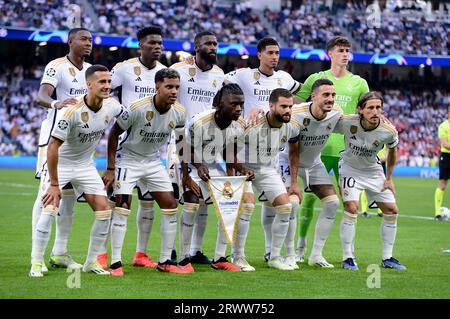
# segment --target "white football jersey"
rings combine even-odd
[[[323,149],[330,135],[334,130],[343,113],[342,109],[338,106],[334,105],[333,109],[328,113],[324,119],[318,120],[312,115],[311,110],[312,102],[295,104],[292,109],[292,117],[300,123],[300,133],[297,139],[300,143],[300,159],[299,168],[309,168],[321,161],[320,156]],[[287,159],[289,152],[287,146],[282,154],[283,159]]]
[[[185,124],[187,116],[185,108],[177,102],[164,114],[159,113],[154,104],[154,96],[144,98],[133,103],[128,110],[126,110],[117,118],[117,123],[123,130],[127,131],[127,136],[121,142],[117,151],[117,159],[120,160],[146,161],[159,160],[159,149],[169,141],[172,131],[176,128],[183,128]]]
[[[287,141],[298,136],[300,131],[300,123],[293,117],[289,123],[285,123],[279,128],[271,127],[268,122],[266,112],[266,115],[260,118],[255,124],[248,127],[245,132],[245,141],[246,145],[245,150],[245,163],[248,163],[248,166],[254,169],[262,169],[266,166],[274,167],[276,164],[275,162],[278,158],[279,153],[284,147]]]
[[[51,61],[46,65],[42,79],[40,84],[49,84],[55,88],[56,95],[56,99],[62,102],[69,98],[75,98],[86,94],[87,90],[85,76],[85,71],[92,65],[86,62],[83,63],[83,68],[80,70],[69,60],[68,55]],[[39,140],[39,146],[44,146],[48,144],[51,132],[53,128],[58,110],[54,109],[48,109],[47,116],[42,125]]]
[[[58,112],[56,123],[51,135],[56,138],[64,142],[59,149],[59,158],[58,165],[67,166],[81,166],[92,162],[91,156],[110,122],[114,118],[120,115],[123,111],[122,105],[112,98],[103,99],[102,107],[96,112],[92,111],[86,104],[83,96],[78,103],[67,108],[64,108],[62,112]]]
[[[244,110],[244,117],[248,115],[254,108],[261,108],[265,112],[269,111],[269,98],[272,91],[277,88],[284,88],[292,92],[297,91],[300,85],[297,81],[293,79],[291,75],[282,70],[276,71],[270,76],[265,75],[256,68],[255,69],[247,68],[240,68],[225,75],[225,83],[235,83],[239,85],[243,91],[245,99]]]
[[[195,115],[204,111],[211,110],[214,97],[223,84],[224,80],[224,72],[216,64],[210,70],[206,71],[201,70],[196,64],[192,65],[184,62],[180,62],[170,66],[180,73],[180,88],[178,100],[186,108],[189,118],[191,118]]]
[[[217,124],[214,118],[215,109],[211,109],[196,115],[191,119],[188,125],[188,144],[193,145],[198,158],[203,160],[201,161],[206,164],[220,163],[223,159],[222,154],[224,149],[230,150],[230,151],[234,149],[234,143],[239,143],[244,144],[245,123],[241,117],[236,121],[232,121],[228,127],[222,130]]]
[[[336,126],[335,131],[344,135],[345,145],[345,150],[340,154],[343,161],[350,166],[357,169],[368,170],[381,167],[377,154],[386,144],[388,148],[395,148],[399,142],[398,133],[394,126],[381,118],[379,125],[374,129],[370,130],[366,130],[361,126],[359,114],[343,116]]]
[[[141,63],[140,58],[132,58],[116,64],[112,70],[112,89],[115,89],[121,86],[121,99],[122,105],[129,107],[134,102],[148,96],[152,96],[156,94],[155,83],[155,76],[156,72],[167,67],[157,61],[155,68],[149,69]]]

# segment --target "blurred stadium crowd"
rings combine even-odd
[[[217,32],[219,42],[253,44],[269,33],[268,24],[272,26],[289,47],[309,49],[316,48],[323,48],[327,39],[344,32],[351,36],[360,51],[380,53],[447,55],[450,51],[449,33],[450,25],[450,14],[446,11],[441,14],[435,13],[431,18],[418,9],[405,11],[386,5],[380,9],[382,13],[380,27],[369,27],[366,20],[366,8],[374,1],[347,1],[343,2],[331,1],[333,6],[327,6],[319,1],[304,0],[299,7],[293,8],[291,1],[282,1],[283,7],[278,11],[265,9],[262,13],[252,8],[250,1],[228,2],[232,5],[224,6],[228,1],[198,0],[178,0],[156,1],[132,0],[101,0],[92,2],[90,10],[82,8],[81,17],[82,25],[92,31],[103,33],[135,36],[137,30],[149,24],[160,25],[166,38],[185,40],[192,39],[196,33],[202,30],[221,30]],[[2,26],[40,29],[49,31],[70,29],[65,18],[71,14],[71,0],[48,0],[18,1],[0,0],[0,20]]]

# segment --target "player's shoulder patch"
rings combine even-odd
[[[76,111],[80,109],[84,106],[84,100],[82,99],[75,104],[71,106],[67,107],[67,109],[64,114],[67,119],[71,118]]]
[[[131,112],[133,112],[146,105],[151,105],[152,103],[152,97],[145,97],[143,98],[138,100],[132,103],[129,108]]]
[[[296,119],[292,117],[291,116],[291,120],[290,121],[293,125],[298,126],[300,127],[301,125],[299,121],[296,120],[298,119]]]

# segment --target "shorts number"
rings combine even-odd
[[[126,181],[127,171],[129,169],[125,168],[124,169],[122,168],[118,168],[118,172],[117,181]]]
[[[352,188],[354,187],[356,182],[354,178],[352,177],[343,177],[343,188]]]
[[[288,166],[284,167],[284,165],[280,165],[280,170],[281,176],[288,175],[290,175],[290,167]]]

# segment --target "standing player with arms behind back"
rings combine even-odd
[[[92,35],[87,29],[81,28],[76,28],[69,31],[68,36],[68,44],[70,49],[68,55],[49,62],[45,68],[44,73],[39,90],[37,100],[38,104],[48,109],[47,118],[42,122],[39,140],[38,160],[36,170],[36,178],[40,178],[41,172],[47,160],[47,147],[50,140],[50,135],[55,125],[57,115],[61,109],[75,104],[78,100],[74,98],[87,93],[86,87],[85,74],[87,68],[92,66],[84,60],[91,55],[92,47]],[[73,212],[76,196],[72,187],[69,183],[62,191],[62,195],[59,212],[56,218],[56,229],[55,240],[50,259],[50,264],[55,267],[60,267],[81,268],[80,264],[76,263],[68,253],[67,246],[69,236],[73,220]],[[42,193],[39,191],[33,207],[32,231],[34,231],[42,209]],[[46,271],[45,263],[42,259],[40,263],[44,272]],[[52,98],[56,95],[56,99]]]
[[[439,183],[436,189],[435,194],[435,219],[441,222],[444,218],[443,214],[441,210],[445,189],[446,189],[448,180],[450,177],[450,105],[448,108],[448,119],[439,125],[438,131],[438,135],[441,147],[441,154],[439,162]]]

